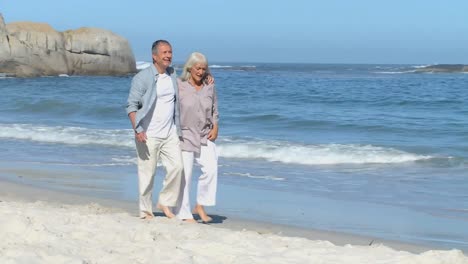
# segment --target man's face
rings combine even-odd
[[[157,54],[153,54],[152,56],[155,63],[158,68],[162,70],[166,70],[166,68],[170,66],[172,61],[172,50],[171,46],[163,43],[163,44],[158,45],[157,50],[158,50]]]

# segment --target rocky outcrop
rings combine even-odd
[[[11,23],[6,26],[0,14],[0,73],[20,77],[46,76],[63,74],[74,75],[124,75],[136,72],[135,59],[127,40],[107,30],[92,28],[83,28],[61,32],[57,32],[47,24],[41,23],[23,22]]]
[[[416,72],[425,73],[429,72],[432,73],[453,73],[468,72],[468,65],[458,64],[435,64],[437,65],[432,65],[417,69]]]
[[[10,49],[9,45],[8,34],[6,30],[6,27],[3,18],[0,13],[0,58],[5,58],[10,56]]]
[[[119,75],[126,74],[130,72],[136,72],[136,65],[134,56],[128,43],[125,39],[109,31],[93,28],[81,28],[77,30],[70,30],[63,33],[65,40],[65,48],[70,58],[68,67],[72,70],[71,74],[108,74]]]
[[[0,72],[8,72],[20,77],[27,77],[43,75],[49,75],[68,74],[67,60],[66,53],[63,46],[63,35],[55,30],[47,24],[26,22],[8,24],[6,27],[8,35],[10,50],[10,58],[4,63],[0,64]]]

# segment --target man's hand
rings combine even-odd
[[[144,132],[137,133],[137,131],[135,129],[135,124],[136,112],[130,112],[128,115],[129,118],[131,122],[133,129],[135,132],[135,138],[137,141],[138,142],[142,143],[146,143],[147,135],[146,137],[146,132],[142,131]]]
[[[210,74],[209,73],[206,77],[206,83],[210,85],[213,84],[214,84],[215,81],[213,76]]]
[[[142,143],[146,143],[147,136],[145,131],[139,133],[135,133],[135,137],[137,141],[138,142]]]

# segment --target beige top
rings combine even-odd
[[[213,125],[218,123],[218,110],[216,90],[213,84],[209,85],[205,85],[198,91],[187,81],[182,81],[178,78],[178,82],[180,105],[180,116],[182,133],[181,150],[200,153],[201,145],[206,145],[207,141],[207,137],[213,126]]]

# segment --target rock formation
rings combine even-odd
[[[57,32],[50,26],[44,23],[18,22],[5,25],[3,18],[0,13],[0,73],[12,76],[20,77],[47,76],[63,74],[74,75],[124,75],[136,72],[135,59],[127,40],[107,30],[92,28],[83,28],[61,32]]]
[[[8,36],[3,18],[1,14],[0,15],[0,58],[6,58],[10,56],[10,50]]]

